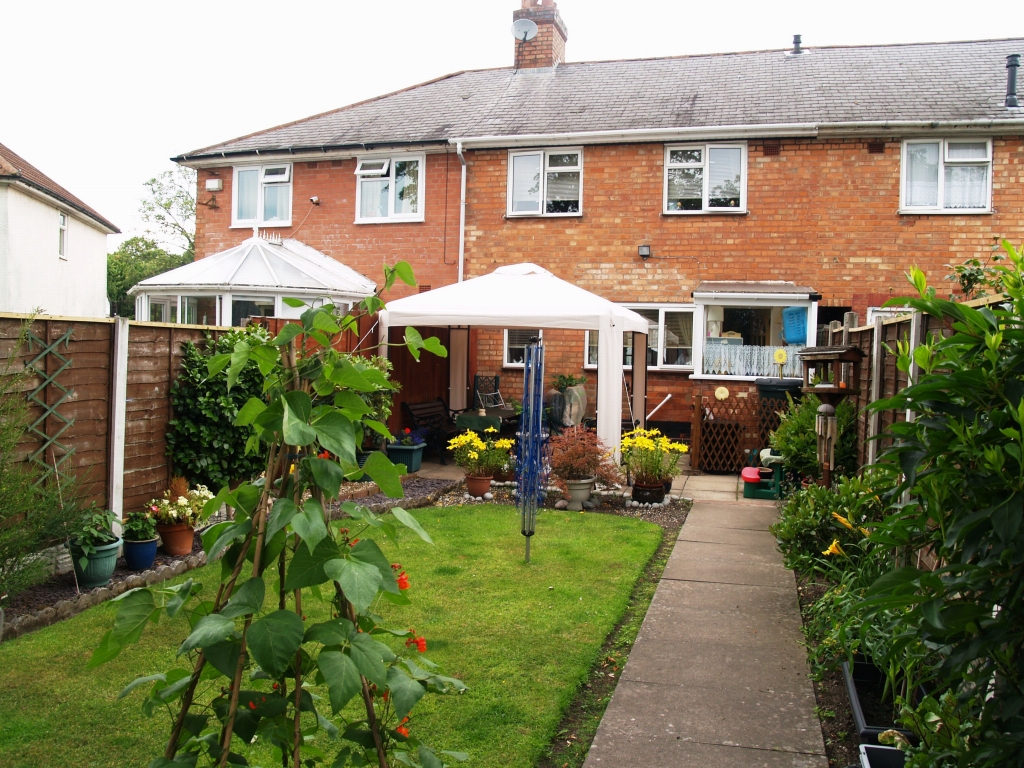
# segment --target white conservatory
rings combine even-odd
[[[135,297],[137,321],[226,326],[240,326],[250,317],[298,318],[305,308],[288,307],[283,298],[298,298],[312,305],[331,303],[345,309],[374,293],[376,287],[373,281],[332,258],[296,240],[255,235],[235,247],[142,281],[131,288],[128,293]]]

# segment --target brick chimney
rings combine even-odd
[[[538,25],[538,33],[534,39],[524,42],[518,39],[515,43],[515,69],[521,69],[554,67],[565,60],[565,46],[567,38],[567,29],[559,13],[555,0],[522,0],[522,8],[513,13],[514,20],[529,19]]]

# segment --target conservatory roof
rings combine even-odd
[[[733,296],[752,295],[788,297],[798,296],[807,300],[816,301],[820,300],[821,296],[814,288],[807,286],[799,286],[790,281],[781,281],[767,280],[765,281],[702,281],[693,291],[693,298],[711,298],[727,296]]]
[[[288,293],[298,296],[335,296],[361,298],[374,294],[376,286],[371,280],[327,255],[295,239],[280,240],[254,236],[237,246],[156,276],[145,279],[131,288],[129,294],[166,292],[179,293],[187,291],[268,294]]]

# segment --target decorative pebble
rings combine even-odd
[[[472,497],[470,493],[467,492],[464,494],[464,498],[470,499]]]
[[[555,504],[555,508],[560,510],[568,508],[568,502],[564,499],[559,499]]]
[[[492,492],[488,492],[483,495],[483,499],[488,501],[493,500],[494,496]]]
[[[639,507],[640,505],[640,503],[638,501],[634,500],[631,502],[631,506],[634,507]]]

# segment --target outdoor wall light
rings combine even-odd
[[[651,245],[638,245],[638,255],[645,261],[651,257]]]

